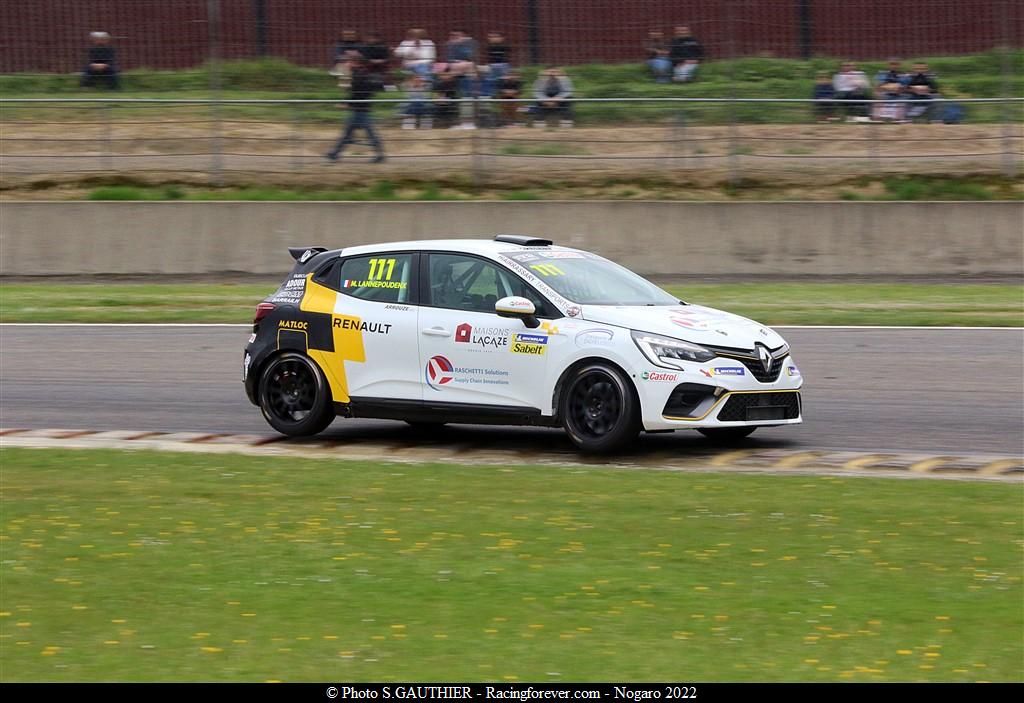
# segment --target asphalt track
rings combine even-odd
[[[1024,333],[1019,329],[893,329],[779,328],[790,343],[805,379],[805,424],[757,432],[746,446],[756,448],[897,451],[1024,455]],[[274,436],[257,409],[248,403],[241,385],[241,357],[249,330],[243,326],[37,326],[0,325],[0,427],[243,433]],[[570,446],[560,430],[454,426],[425,437],[399,422],[338,419],[323,435],[326,439],[361,444],[380,441],[447,442],[497,449],[566,449]],[[633,453],[682,452],[707,445],[695,432],[645,435]]]

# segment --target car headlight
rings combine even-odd
[[[636,345],[651,363],[665,368],[683,369],[682,362],[705,362],[715,358],[715,354],[701,346],[681,340],[663,337],[642,332],[632,331],[632,337]]]

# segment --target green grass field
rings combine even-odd
[[[95,187],[84,194],[85,199],[97,201],[310,201],[372,201],[377,202],[459,200],[574,200],[753,200],[792,199],[793,183],[751,182],[737,188],[726,183],[710,189],[706,187],[695,191],[694,186],[665,181],[597,179],[593,182],[584,184],[549,181],[526,188],[514,189],[510,187],[483,188],[446,179],[428,183],[396,182],[384,179],[343,188],[315,188],[259,186],[214,188],[209,186],[170,184],[160,186],[128,183]],[[830,188],[804,189],[801,199],[876,200],[885,201],[957,201],[1024,200],[1024,179],[993,176],[939,176],[905,175],[880,178],[850,178],[846,184],[835,184]],[[580,152],[572,145],[556,143],[549,146],[509,146],[501,148],[505,154],[538,155]],[[58,190],[55,199],[70,197]],[[79,199],[83,196],[77,188],[72,198]]]
[[[816,71],[835,72],[839,58],[808,59],[748,58],[706,61],[695,83],[679,85],[656,85],[642,63],[590,64],[566,67],[580,98],[665,97],[809,98]],[[210,97],[210,72],[205,66],[171,71],[140,69],[124,72],[123,89],[115,94],[78,87],[76,76],[68,74],[12,74],[0,76],[0,96],[11,98],[111,97],[201,99]],[[298,98],[332,100],[339,96],[335,79],[323,68],[299,67],[281,59],[225,61],[222,65],[222,84],[225,98],[244,99]],[[1005,58],[999,50],[967,56],[907,57],[907,65],[922,57],[935,72],[944,95],[954,99],[1014,96],[1024,94],[1024,50],[1011,50]],[[635,106],[579,105],[578,115],[588,123],[646,121],[656,118],[682,119],[689,124],[725,124],[731,119],[744,123],[806,122],[811,118],[808,106],[718,105],[708,104],[680,111],[666,106],[641,108]],[[967,119],[972,122],[999,122],[1024,118],[1024,106],[1017,104],[1010,107],[975,105],[969,109]],[[90,110],[57,110],[35,106],[8,110],[7,119],[25,119],[27,115],[43,115],[55,119],[77,119]],[[224,117],[267,117],[281,113],[264,107],[231,105],[221,109]],[[337,122],[337,110],[330,106],[307,106],[298,111],[305,120]],[[860,62],[860,66],[870,77],[885,66],[885,59]],[[150,108],[120,107],[118,115],[144,115]],[[529,86],[536,76],[537,67],[523,67],[524,82]],[[198,114],[197,108],[174,108],[175,115]],[[1005,77],[1004,60],[1010,71]]]
[[[948,481],[672,473],[636,470],[410,465],[171,453],[2,449],[3,541],[1,611],[2,681],[439,681],[675,681],[1019,681],[1023,676],[1022,485]]]
[[[1024,326],[1024,286],[1004,284],[979,284],[767,283],[670,285],[665,288],[689,302],[720,308],[770,324],[822,324],[957,326]],[[199,322],[250,323],[257,303],[274,290],[275,284],[177,284],[99,283],[95,284],[7,283],[0,285],[0,322]]]

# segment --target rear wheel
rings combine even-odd
[[[754,432],[757,427],[747,427],[725,428],[716,428],[698,429],[699,432],[714,441],[724,443],[730,443],[739,441],[745,438]]]
[[[581,449],[587,452],[607,452],[621,449],[638,435],[640,427],[639,416],[639,404],[628,380],[622,372],[607,364],[596,363],[576,369],[567,380],[561,403],[561,416],[564,428],[572,441]]]
[[[298,353],[286,353],[272,359],[261,376],[258,390],[259,406],[269,424],[277,431],[290,436],[307,436],[317,434],[328,426],[335,417],[330,391],[322,372],[308,357]]]

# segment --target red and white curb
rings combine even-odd
[[[117,430],[112,431],[0,428],[0,448],[79,449],[106,449],[238,454],[407,463],[449,463],[494,465],[527,464],[629,468],[677,471],[733,472],[955,479],[1024,482],[1024,458],[1004,455],[948,455],[895,452],[891,453],[844,451],[770,449],[702,450],[676,454],[660,451],[646,455],[590,457],[569,451],[535,449],[493,449],[471,443],[416,441],[354,441],[319,439],[296,440],[274,435],[265,435]]]

